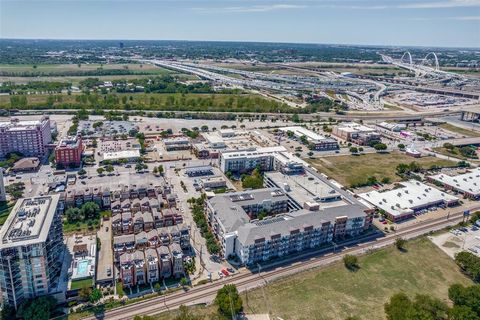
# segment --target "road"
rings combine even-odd
[[[331,248],[305,253],[301,258],[297,257],[279,262],[263,268],[264,271],[258,273],[248,272],[229,277],[217,282],[193,288],[188,291],[178,291],[172,294],[154,298],[130,305],[113,309],[102,314],[85,318],[88,319],[109,319],[116,320],[131,319],[136,315],[153,315],[168,310],[177,308],[181,305],[190,305],[209,302],[213,301],[217,291],[226,284],[235,284],[240,292],[262,286],[274,279],[309,269],[323,266],[339,260],[346,254],[360,255],[379,248],[393,244],[396,238],[401,237],[405,239],[410,239],[456,224],[462,220],[463,210],[458,210],[450,215],[449,220],[444,217],[417,224],[399,231],[371,241],[359,243],[353,243],[337,252],[332,252]],[[479,206],[471,210],[478,210]]]

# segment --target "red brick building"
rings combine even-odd
[[[65,167],[73,166],[78,167],[81,163],[81,157],[83,149],[83,145],[82,141],[81,136],[76,136],[74,137],[69,137],[62,139],[58,145],[55,150],[55,160],[58,165],[62,165]]]

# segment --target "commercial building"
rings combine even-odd
[[[60,277],[64,250],[61,214],[57,209],[59,198],[58,194],[44,197],[27,198],[18,200],[12,211],[0,231],[0,285],[3,302],[16,308],[24,301],[38,296],[55,293],[60,281],[64,281]]]
[[[228,150],[233,151],[244,150],[256,148],[260,146],[258,142],[261,138],[259,133],[255,131],[252,132],[243,130],[224,129],[206,133],[202,133],[202,135],[205,140],[204,142],[193,144],[193,150],[198,158],[218,158],[220,151],[224,151]]]
[[[366,145],[381,141],[381,137],[374,129],[355,122],[344,122],[346,123],[341,123],[334,127],[332,133],[337,136],[347,141],[353,142],[360,145]]]
[[[222,172],[245,172],[250,171],[258,167],[263,171],[268,171],[273,170],[274,165],[274,161],[273,157],[275,153],[287,151],[284,146],[277,146],[273,147],[252,148],[246,150],[232,151],[228,150],[221,153],[219,166]]]
[[[164,147],[165,145],[165,150],[169,151],[182,150],[186,150],[190,149],[191,145],[190,140],[188,137],[172,137],[174,138],[169,138],[163,139]]]
[[[47,145],[52,142],[51,127],[49,117],[43,116],[40,120],[32,121],[21,121],[13,117],[9,122],[0,122],[0,158],[4,157],[9,153],[14,152],[18,152],[26,156],[38,156],[40,157],[46,154],[47,150]]]
[[[480,168],[476,168],[472,169],[465,173],[453,176],[450,176],[445,174],[441,174],[427,177],[427,181],[428,180],[438,185],[442,186],[446,189],[461,193],[464,197],[473,199],[480,200]]]
[[[410,218],[417,214],[436,207],[450,207],[458,204],[458,198],[441,191],[435,188],[415,180],[400,182],[397,188],[387,191],[380,192],[375,190],[367,193],[360,194],[360,197],[375,207],[384,211],[388,218],[393,221],[398,221]]]
[[[134,162],[140,158],[140,150],[125,150],[123,151],[111,152],[107,152],[103,153],[102,162],[105,161],[117,161],[123,159],[124,159],[130,162]]]
[[[281,257],[297,252],[314,248],[337,239],[342,239],[358,236],[370,227],[372,220],[367,208],[347,192],[334,185],[326,178],[305,167],[305,173],[301,175],[288,175],[278,172],[268,172],[265,176],[265,183],[266,189],[262,189],[214,196],[207,201],[206,209],[209,222],[221,245],[224,257],[237,256],[244,265],[253,265],[258,262]]]
[[[201,186],[205,189],[225,188],[227,186],[226,181],[223,177],[219,176],[213,176],[215,177],[211,177],[201,178],[200,181]]]
[[[71,166],[77,167],[81,165],[82,158],[83,146],[82,139],[80,135],[67,137],[62,139],[55,149],[55,158],[56,164],[66,167]]]
[[[403,130],[407,129],[407,125],[403,123],[384,122],[380,122],[382,123],[378,123],[377,126],[383,129],[394,132],[399,132]]]
[[[23,158],[15,162],[12,168],[11,167],[11,171],[16,172],[33,172],[38,170],[40,165],[40,160],[36,157],[30,157],[26,158]]]
[[[312,131],[300,126],[295,126],[291,127],[278,128],[285,133],[292,132],[295,137],[299,139],[306,139],[307,143],[310,148],[318,151],[335,150],[339,148],[338,142],[335,139],[326,137],[318,134]]]

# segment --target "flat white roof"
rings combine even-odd
[[[443,184],[447,185],[456,189],[462,192],[471,194],[475,196],[480,195],[480,168],[475,168],[469,172],[461,174],[455,176],[451,176],[444,174],[435,175],[430,177],[430,178]]]
[[[122,150],[124,151],[111,152],[107,152],[103,153],[103,160],[110,160],[125,159],[136,158],[140,157],[140,151],[138,150]]]
[[[274,147],[267,147],[259,148],[248,150],[234,151],[230,151],[222,152],[222,157],[226,159],[245,158],[251,157],[252,158],[269,155],[273,153],[287,151],[285,147],[281,146],[276,146]]]
[[[421,182],[414,180],[399,183],[402,187],[383,192],[376,191],[360,194],[360,197],[378,208],[383,210],[394,216],[398,217],[413,213],[415,209],[434,205],[441,202],[448,203],[453,202],[458,200],[458,198]]]
[[[309,141],[317,141],[329,139],[324,136],[316,133],[310,130],[300,126],[293,126],[291,127],[286,127],[280,128],[278,129],[285,132],[289,131],[293,132],[294,136],[299,137],[306,136]]]
[[[340,130],[347,132],[373,132],[376,130],[374,129],[355,122],[344,122],[346,123],[341,123],[336,127]]]

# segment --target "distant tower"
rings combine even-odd
[[[120,41],[119,46],[122,50],[124,48],[124,44],[125,43],[121,42]]]
[[[3,170],[4,169],[0,168],[0,202],[6,201],[6,195],[4,183],[3,174]]]

